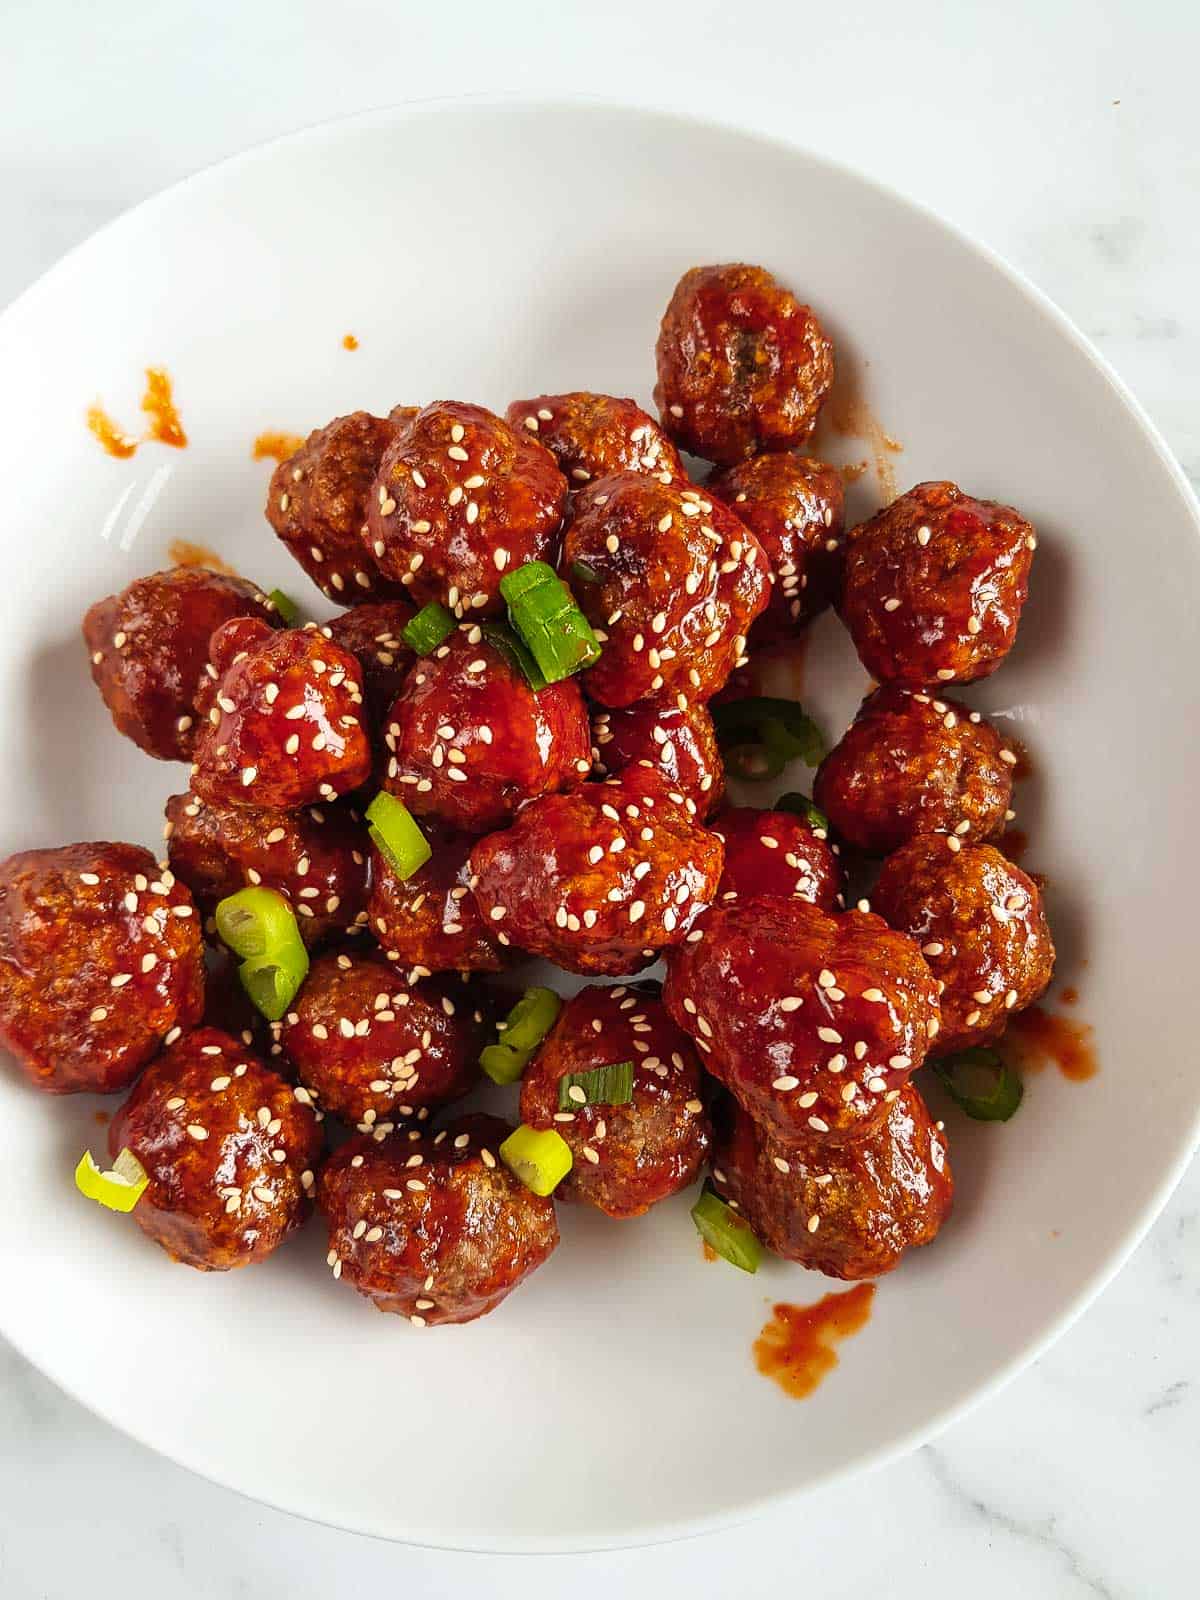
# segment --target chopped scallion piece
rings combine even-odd
[[[431,602],[416,613],[401,631],[401,636],[417,655],[424,656],[433,652],[455,629],[457,625],[452,613],[438,602]]]
[[[577,559],[571,563],[571,575],[580,582],[590,584],[600,582],[600,575],[590,563]]]
[[[995,1050],[985,1047],[973,1047],[931,1062],[933,1070],[954,1102],[972,1119],[983,1121],[1008,1121],[1017,1110],[1023,1097],[1022,1080],[1003,1060]]]
[[[748,780],[772,779],[779,776],[790,761],[799,757],[808,767],[818,765],[825,751],[824,740],[817,726],[797,703],[776,697],[756,696],[711,706],[718,741],[728,769],[737,777]]]
[[[500,1157],[518,1179],[535,1194],[547,1197],[569,1172],[573,1163],[571,1150],[561,1136],[552,1130],[540,1131],[522,1124],[499,1146]]]
[[[380,791],[365,812],[370,837],[393,872],[402,880],[410,878],[432,855],[431,846],[405,805],[389,792]]]
[[[750,1273],[756,1272],[761,1261],[762,1246],[749,1226],[707,1183],[691,1212],[693,1222],[704,1240],[724,1259],[740,1269]]]
[[[248,887],[220,901],[215,914],[218,933],[232,951],[243,959],[238,973],[244,989],[260,1013],[272,1021],[283,1016],[307,974],[309,962],[293,909],[287,899],[276,891],[260,887]]]
[[[75,1170],[75,1183],[80,1192],[88,1198],[112,1210],[124,1213],[131,1212],[149,1183],[149,1177],[138,1160],[127,1147],[120,1152],[111,1170],[101,1170],[88,1150],[84,1153]]]
[[[300,610],[297,604],[285,593],[278,589],[273,589],[267,597],[283,621],[286,627],[290,628],[295,627],[300,618]]]
[[[503,655],[511,668],[523,674],[532,689],[536,692],[546,687],[547,680],[531,654],[508,625],[497,623],[482,625],[482,632],[485,639]]]
[[[512,624],[532,653],[548,683],[560,681],[594,662],[600,656],[600,646],[589,623],[566,585],[547,563],[531,560],[500,580],[500,589],[507,603]]]
[[[270,1021],[278,1021],[286,1014],[307,973],[308,967],[307,953],[301,943],[300,948],[248,959],[239,966],[239,978],[246,993],[258,1011]]]
[[[543,988],[530,988],[516,1004],[500,1027],[500,1040],[484,1048],[480,1056],[480,1064],[486,1074],[499,1084],[509,1084],[519,1079],[533,1054],[553,1025],[563,1004],[553,991]]]
[[[633,1098],[633,1062],[629,1060],[580,1073],[567,1073],[558,1082],[558,1103],[561,1110],[569,1110],[584,1105],[618,1105],[630,1103]]]
[[[814,803],[811,799],[799,792],[789,792],[776,800],[771,809],[795,814],[804,819],[815,832],[827,834],[829,829],[829,819]]]

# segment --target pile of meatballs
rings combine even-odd
[[[657,339],[657,420],[628,399],[581,392],[519,399],[502,415],[459,401],[344,416],[315,431],[273,474],[265,513],[276,534],[339,614],[293,627],[255,583],[195,567],[156,572],[93,604],[82,624],[93,678],[120,734],[187,773],[166,803],[166,860],[133,843],[93,842],[26,851],[0,865],[0,1041],[41,1091],[124,1094],[109,1129],[112,1154],[130,1149],[149,1179],[133,1218],[174,1259],[210,1271],[263,1261],[319,1207],[333,1275],[420,1328],[484,1315],[555,1251],[559,1201],[630,1219],[702,1178],[780,1256],[843,1279],[879,1275],[936,1234],[952,1203],[946,1140],[913,1080],[924,1061],[991,1041],[1047,987],[1055,957],[1038,886],[994,845],[1010,812],[1014,754],[996,728],[948,693],[996,671],[1014,643],[1037,540],[1020,513],[942,482],[924,482],[846,532],[840,472],[802,452],[833,382],[833,347],[812,310],[758,266],[690,269],[675,287]],[[808,811],[729,806],[710,701],[733,694],[753,653],[797,635],[832,604],[874,683],[853,724],[820,765]],[[563,1006],[519,1083],[521,1122],[564,1139],[573,1163],[552,1197],[533,1193],[497,1155],[511,1124],[450,1109],[480,1083],[479,1055],[521,989],[511,969],[531,955],[592,980]],[[584,671],[537,689],[488,631],[505,610],[500,580],[533,559],[555,565],[602,647]],[[287,1015],[269,1026],[250,1004],[214,931],[217,902],[250,884],[277,890],[291,905],[312,964]],[[362,813],[380,789],[401,799],[431,845],[431,859],[405,879],[371,843]],[[561,1078],[631,1060],[631,1099],[561,1106]],[[433,651],[418,656],[403,635],[416,610],[438,602],[455,628]],[[844,875],[879,857],[878,883],[849,909]],[[663,958],[662,985],[636,976]]]

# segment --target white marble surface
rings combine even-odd
[[[285,129],[394,100],[486,90],[579,91],[715,113],[808,143],[886,179],[983,237],[1043,286],[1106,353],[1150,410],[1195,483],[1200,484],[1200,318],[1200,113],[1195,81],[1200,15],[1189,0],[1011,0],[1004,6],[860,0],[814,9],[797,0],[673,4],[620,0],[585,9],[560,0],[410,4],[127,0],[120,9],[58,0],[8,0],[0,9],[0,304],[16,294],[63,251],[123,208],[197,167]],[[619,1588],[633,1600],[679,1586],[698,1596],[762,1595],[780,1583],[818,1597],[949,1595],[1171,1600],[1200,1592],[1194,1504],[1200,1465],[1200,1168],[1194,1166],[1134,1260],[1047,1357],[944,1437],[904,1462],[743,1529],[671,1548],[541,1561],[445,1555],[374,1543],[266,1511],[168,1465],[94,1420],[0,1342],[0,1595],[9,1600],[154,1594],[156,1600],[304,1600],[385,1586],[430,1598],[488,1591],[502,1600],[554,1582],[582,1599]]]

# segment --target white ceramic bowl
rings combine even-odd
[[[419,1333],[330,1280],[316,1222],[265,1266],[217,1278],[175,1267],[131,1225],[80,1200],[70,1178],[80,1148],[103,1143],[92,1100],[40,1098],[12,1071],[0,1072],[6,1260],[0,1326],[46,1373],[119,1427],[193,1469],[276,1505],[352,1529],[454,1548],[561,1551],[662,1539],[710,1527],[911,1448],[1033,1358],[1114,1271],[1161,1205],[1193,1145],[1200,1095],[1192,1032],[1200,585],[1196,505],[1158,438],[1112,375],[1050,305],[985,251],[906,201],[821,159],[707,124],[598,106],[459,103],[372,115],[287,139],[204,173],[127,215],[63,261],[0,320],[0,475],[8,601],[0,680],[0,851],[98,837],[157,840],[163,799],[187,777],[117,738],[90,683],[78,623],[89,601],[165,564],[170,538],[206,543],[263,583],[314,598],[260,515],[268,468],[249,455],[261,429],[305,430],[349,409],[457,396],[501,407],[514,396],[581,386],[650,398],[656,323],[678,273],[698,261],[765,262],[821,311],[848,371],[905,450],[894,459],[901,485],[942,475],[1021,507],[1043,535],[1018,648],[1001,672],[968,698],[1009,720],[1033,750],[1037,777],[1019,792],[1034,865],[1049,871],[1062,981],[1078,984],[1103,1071],[1082,1087],[1048,1072],[1030,1081],[1023,1111],[1007,1126],[951,1125],[958,1205],[944,1234],[880,1284],[873,1318],[811,1401],[795,1403],[755,1372],[749,1347],[772,1299],[815,1300],[828,1284],[778,1262],[751,1278],[703,1260],[682,1197],[633,1224],[563,1210],[563,1247],[498,1313],[470,1326]],[[149,363],[168,367],[192,444],[181,454],[151,444],[126,463],[104,456],[82,424],[94,396],[131,423]],[[865,682],[836,623],[826,618],[809,653],[812,703],[839,732]],[[859,512],[873,504],[869,478],[855,487]]]

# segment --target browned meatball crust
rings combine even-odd
[[[665,481],[685,477],[677,450],[655,420],[629,399],[588,392],[575,392],[515,401],[508,407],[507,418],[514,430],[526,429],[552,452],[572,488],[617,471],[639,471],[658,475]]]
[[[364,694],[374,722],[380,722],[401,688],[415,653],[402,637],[403,630],[413,616],[412,608],[402,600],[359,605],[330,619],[328,625],[332,637],[337,644],[357,657],[361,669]]]
[[[429,860],[406,880],[399,879],[378,851],[372,848],[368,922],[388,961],[407,973],[408,982],[442,971],[500,971],[506,963],[505,954],[484,920],[471,893],[469,858],[475,839],[470,835],[455,833],[434,822],[425,822],[421,827],[433,851]]]
[[[597,769],[601,776],[615,776],[631,765],[645,765],[659,772],[671,788],[684,794],[688,810],[703,819],[719,807],[724,796],[724,771],[712,718],[704,704],[689,702],[684,706],[645,700],[619,710],[596,709],[592,716],[592,729]]]
[[[717,899],[723,904],[764,895],[797,897],[830,912],[839,904],[842,876],[834,848],[828,841],[826,831],[791,812],[729,806],[712,820],[710,828],[724,843],[724,866]]]

